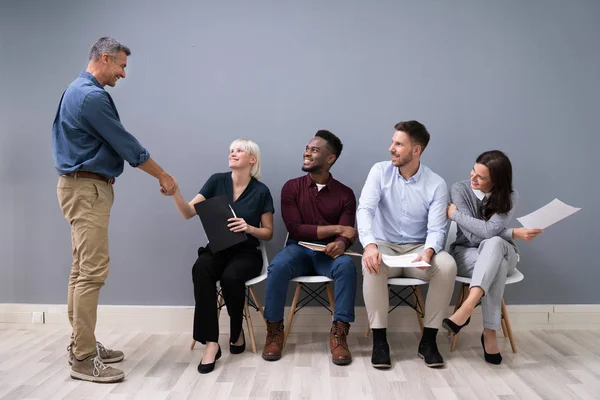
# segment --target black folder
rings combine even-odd
[[[194,206],[203,226],[209,242],[208,247],[214,253],[221,251],[246,240],[247,238],[246,234],[242,232],[233,232],[227,227],[229,218],[234,218],[235,214],[229,203],[228,199],[226,195],[220,195],[195,204]]]

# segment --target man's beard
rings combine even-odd
[[[409,154],[404,157],[400,157],[396,162],[395,166],[398,167],[402,167],[412,162],[413,158],[412,152],[409,153]]]
[[[315,172],[320,170],[323,167],[319,165],[314,165],[309,167],[303,166],[301,167],[302,171],[312,173],[310,172]]]

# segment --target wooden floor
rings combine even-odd
[[[391,370],[381,371],[373,369],[370,364],[371,338],[365,338],[363,332],[351,332],[349,341],[354,358],[352,365],[341,367],[331,364],[328,349],[328,333],[292,333],[282,359],[277,362],[267,362],[250,351],[233,356],[228,352],[227,338],[222,335],[223,356],[212,373],[205,375],[198,374],[196,368],[202,356],[203,345],[189,351],[190,334],[113,331],[98,331],[99,338],[106,346],[124,350],[127,358],[119,365],[126,373],[125,381],[117,384],[94,384],[70,379],[67,361],[68,330],[54,328],[18,329],[9,327],[0,329],[0,399],[314,399],[600,399],[600,331],[588,330],[515,331],[519,354],[511,353],[508,341],[500,342],[504,361],[499,367],[484,363],[478,333],[462,333],[456,352],[449,354],[449,339],[440,335],[438,339],[441,351],[446,360],[446,368],[429,370],[416,355],[418,337],[417,333],[390,333],[389,338],[394,366]],[[258,338],[260,350],[264,339],[262,334]]]

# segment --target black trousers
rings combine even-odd
[[[198,248],[198,258],[193,267],[192,274],[194,287],[195,305],[193,339],[204,344],[208,341],[213,342],[218,342],[219,330],[217,315],[217,305],[216,282],[220,281],[224,301],[231,321],[230,326],[230,342],[235,343],[238,339],[242,329],[243,321],[243,312],[246,291],[245,282],[259,275],[262,269],[262,254],[258,248],[242,243],[213,254],[209,248],[202,247]]]

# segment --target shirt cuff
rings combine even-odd
[[[352,244],[352,243],[348,238],[341,236],[337,236],[334,241],[340,241],[344,243],[346,251]]]
[[[375,237],[371,235],[362,236],[362,238],[359,234],[359,239],[361,244],[363,248],[365,248],[370,244],[377,244],[376,241]]]
[[[424,246],[424,250],[428,249],[429,248],[433,249],[434,253],[434,255],[439,253],[439,252],[442,248],[442,247],[436,244],[428,243],[426,242]]]

